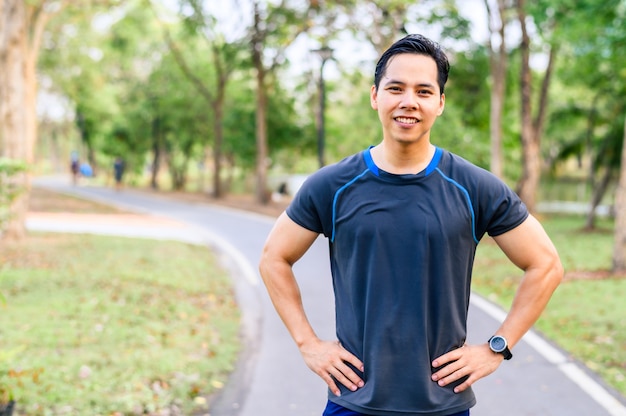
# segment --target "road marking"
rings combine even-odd
[[[544,340],[535,332],[531,330],[522,339],[527,343],[549,362],[555,365],[572,381],[580,387],[612,416],[626,416],[626,407],[603,387],[589,376],[574,363],[568,360],[566,356],[559,350]],[[506,314],[503,310],[472,292],[469,302],[500,322],[505,319]]]
[[[243,253],[230,243],[223,238],[205,229],[203,229],[201,233],[211,244],[214,247],[219,251],[223,252],[223,254],[233,261],[233,265],[237,268],[249,284],[256,287],[261,282],[257,272],[243,254]]]

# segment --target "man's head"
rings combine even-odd
[[[444,86],[447,81],[450,66],[447,57],[439,45],[435,42],[419,34],[410,34],[396,42],[382,54],[376,66],[374,80],[374,84],[377,90],[381,80],[385,73],[391,59],[398,54],[417,54],[429,56],[434,60],[437,66],[438,74],[438,82],[440,90],[440,94],[444,94]]]

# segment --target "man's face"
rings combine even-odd
[[[445,96],[441,94],[438,84],[438,75],[436,62],[429,56],[414,54],[400,54],[392,57],[382,78],[379,87],[372,86],[371,93],[371,107],[377,111],[383,127],[383,135],[385,140],[391,140],[407,144],[416,142],[423,138],[429,141],[431,128],[437,118],[444,111]]]

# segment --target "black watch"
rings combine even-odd
[[[493,335],[488,341],[490,349],[495,353],[499,353],[503,355],[505,360],[510,360],[513,356],[511,352],[508,347],[508,343],[504,337],[497,335]]]

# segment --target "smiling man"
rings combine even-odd
[[[557,252],[542,227],[512,190],[490,173],[431,143],[431,128],[445,108],[444,88],[450,65],[439,45],[420,35],[410,35],[393,44],[379,59],[371,92],[371,106],[378,114],[382,127],[381,143],[316,172],[301,187],[290,206],[278,219],[265,244],[259,268],[272,301],[310,369],[329,386],[329,398],[323,415],[466,416],[476,401],[470,385],[495,371],[504,360],[512,359],[512,348],[537,320],[564,274]],[[510,260],[522,270],[523,277],[511,309],[504,322],[493,330],[494,337],[479,345],[466,345],[466,329],[472,269],[476,247],[485,234],[491,235]],[[305,254],[320,233],[328,239],[336,309],[336,340],[320,340],[307,319],[292,266]]]

